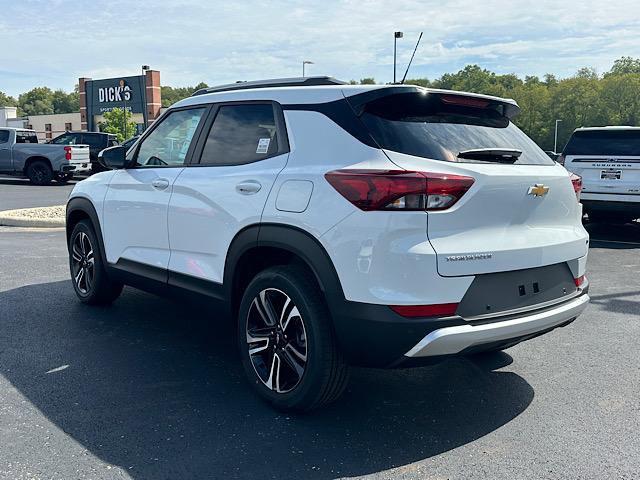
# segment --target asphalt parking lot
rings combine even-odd
[[[0,478],[124,478],[147,479],[176,478],[341,478],[345,477],[433,479],[500,478],[537,479],[636,479],[640,477],[640,278],[640,225],[613,226],[588,225],[592,237],[589,264],[592,304],[575,323],[497,354],[474,359],[460,358],[427,368],[389,371],[354,369],[348,391],[335,405],[307,416],[284,415],[273,411],[253,395],[245,381],[232,338],[233,329],[207,304],[185,305],[128,288],[113,306],[105,308],[83,306],[76,299],[68,277],[64,231],[0,227]],[[69,187],[49,187],[54,194]],[[7,184],[0,182],[0,192],[5,193]]]
[[[76,181],[73,180],[64,186],[53,181],[50,186],[37,186],[31,185],[27,179],[5,176],[0,175],[0,210],[8,210],[21,208],[42,207],[65,204],[70,193]]]

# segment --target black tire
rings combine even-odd
[[[69,263],[72,283],[77,296],[84,303],[92,305],[104,305],[112,303],[122,292],[123,284],[110,279],[104,265],[97,237],[90,220],[81,220],[74,228],[70,237],[68,248],[69,252]]]
[[[36,160],[29,164],[26,170],[26,175],[29,179],[32,184],[37,185],[49,185],[52,180],[54,175],[50,165],[43,160]]]
[[[336,400],[344,390],[348,381],[348,368],[338,347],[327,306],[313,275],[304,268],[296,266],[276,266],[260,272],[250,283],[243,295],[238,315],[238,343],[245,373],[259,395],[277,409],[285,411],[310,411]],[[267,316],[281,319],[272,327],[267,325]],[[272,315],[261,313],[266,304],[271,309]],[[250,349],[254,352],[262,348],[258,353],[250,354]],[[260,323],[264,321],[265,328],[261,328]],[[289,305],[284,297],[290,298]],[[301,375],[298,366],[303,369]]]
[[[56,173],[54,177],[57,183],[62,185],[66,184],[71,180],[73,179],[73,174],[71,173]]]

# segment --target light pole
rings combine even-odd
[[[397,31],[395,32],[394,33],[394,50],[393,71],[393,82],[395,85],[396,81],[396,59],[397,43],[397,39],[399,38],[403,38],[403,32]]]
[[[555,122],[555,126],[554,145],[554,153],[557,153],[557,147],[558,129],[558,124],[563,121],[559,119],[556,119]]]
[[[305,60],[302,63],[302,76],[304,79],[305,75],[305,66],[307,65],[314,64],[314,62],[313,61]]]

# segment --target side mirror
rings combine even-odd
[[[126,158],[127,148],[117,145],[112,147],[107,148],[99,152],[98,157],[98,161],[105,167],[111,169],[123,169],[126,165]]]

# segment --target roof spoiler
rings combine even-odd
[[[407,85],[405,86],[390,86],[387,88],[380,88],[346,98],[351,104],[356,114],[360,115],[363,111],[365,105],[370,102],[386,96],[405,93],[421,93],[429,95],[435,95],[441,98],[442,102],[447,104],[464,106],[474,108],[484,108],[490,106],[499,108],[502,115],[510,120],[516,117],[520,112],[520,108],[515,100],[492,96],[468,92],[428,88]]]

